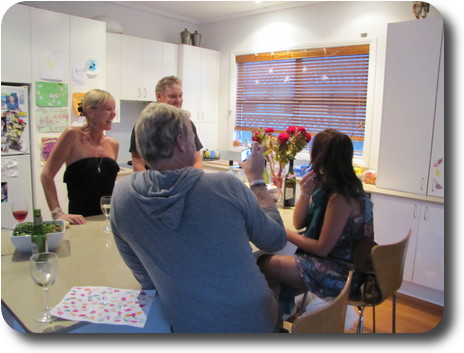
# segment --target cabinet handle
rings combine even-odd
[[[417,216],[418,206],[419,205],[415,204],[413,214],[413,218],[416,219],[417,219]]]
[[[138,89],[138,96],[140,99],[141,95],[141,91],[139,87]]]
[[[424,215],[423,219],[426,221],[428,221],[428,206],[425,206]]]
[[[437,191],[435,189],[435,185],[436,181],[434,177],[432,180],[432,192],[433,192]]]
[[[424,189],[424,183],[425,179],[423,176],[421,179],[421,183],[420,190],[423,191]]]
[[[144,98],[148,97],[147,96],[147,90],[148,89],[144,88]]]

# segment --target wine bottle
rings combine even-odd
[[[34,254],[46,252],[48,251],[47,246],[47,236],[44,230],[43,226],[43,222],[40,209],[34,209],[33,213],[34,219],[34,224],[32,234],[31,233],[32,253]]]
[[[289,170],[286,176],[285,175],[284,192],[284,205],[283,203],[284,208],[294,207],[295,203],[296,191],[296,176],[294,172],[293,165],[294,161],[290,160],[289,166]]]
[[[233,160],[229,160],[229,165],[227,173],[231,174],[235,176],[235,173],[233,164]]]

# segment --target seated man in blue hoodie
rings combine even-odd
[[[275,204],[262,179],[264,164],[263,154],[265,147],[254,143],[250,158],[241,165],[247,176],[251,188],[246,187],[238,178],[226,173],[205,173],[201,169],[192,168],[195,156],[194,136],[188,112],[166,104],[149,104],[141,114],[136,125],[137,150],[151,169],[123,179],[116,184],[112,197],[111,225],[119,251],[144,290],[156,288],[165,313],[174,332],[278,332],[281,326],[281,315],[278,303],[257,265],[249,241],[264,251],[272,252],[282,249],[286,243],[286,235],[283,223]]]

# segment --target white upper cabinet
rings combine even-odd
[[[121,66],[121,36],[117,34],[111,33],[107,33],[106,36],[106,89],[112,94],[115,99],[116,103],[116,107],[117,117],[112,121],[116,122],[120,122],[120,108],[121,86],[120,70]]]
[[[71,70],[73,74],[72,81],[72,90],[75,92],[85,92],[93,88],[105,89],[106,85],[106,26],[105,22],[74,16],[70,16],[70,56]],[[80,71],[83,67],[84,71],[82,75]],[[86,38],[91,38],[91,40],[86,40]]]
[[[183,108],[190,112],[192,121],[201,123],[205,122],[217,122],[218,108],[219,60],[219,52],[203,48],[186,45],[182,45],[180,49],[179,74],[183,82],[183,89],[184,95]]]
[[[378,187],[424,195],[428,193],[436,196],[444,196],[443,150],[444,132],[443,105],[443,60],[442,55],[443,21],[440,17],[424,20],[388,24],[388,30],[383,107],[377,183]],[[429,179],[431,171],[441,177],[434,181],[439,184],[432,192],[433,178]]]
[[[107,55],[108,59],[107,78],[107,89],[121,100],[150,101],[155,101],[155,88],[157,83],[162,77],[170,75],[177,75],[178,45],[124,35],[108,33]]]
[[[31,65],[30,8],[26,6],[15,4],[7,10],[3,17],[1,28],[1,51],[2,55],[1,66],[1,79],[3,82],[32,83]]]
[[[32,77],[33,81],[52,81],[69,83],[71,78],[70,61],[70,16],[59,13],[33,8],[30,8],[31,12],[31,36],[32,58]],[[73,43],[73,45],[78,45],[81,43]],[[81,41],[86,41],[83,37]]]
[[[191,113],[191,119],[194,123],[197,129],[197,134],[204,147],[210,149],[217,149],[218,92],[219,78],[219,52],[213,50],[186,45],[181,45],[179,53],[179,75],[183,82],[183,108]]]
[[[170,43],[163,42],[163,64],[162,69],[163,67],[162,77],[167,76],[178,76],[178,59],[179,45]]]

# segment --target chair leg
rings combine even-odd
[[[376,333],[376,324],[375,309],[375,305],[372,306],[373,320],[373,333]]]
[[[396,295],[397,294],[393,293],[392,304],[392,333],[396,333]]]
[[[357,328],[357,333],[363,333],[364,314],[364,306],[358,306],[358,314],[359,316]]]

